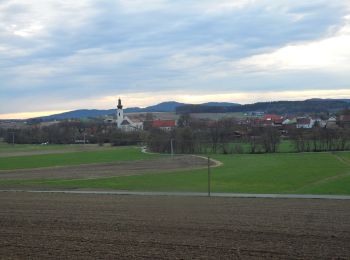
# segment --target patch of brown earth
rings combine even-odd
[[[0,255],[2,259],[164,259],[231,259],[235,258],[250,259],[348,259],[350,255],[350,205],[349,201],[333,200],[258,199],[207,198],[94,195],[22,193],[2,192],[0,198]]]
[[[145,160],[129,161],[98,164],[89,164],[73,166],[55,167],[18,170],[6,170],[0,171],[0,180],[21,179],[21,180],[28,179],[74,179],[95,178],[144,174],[148,173],[167,172],[181,170],[201,168],[207,167],[207,159],[195,156],[187,155],[181,156],[165,156],[157,159]]]

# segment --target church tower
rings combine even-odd
[[[123,107],[121,103],[121,99],[119,97],[118,101],[117,110],[117,125],[119,129],[121,125],[121,123],[122,123],[124,119],[123,112]]]

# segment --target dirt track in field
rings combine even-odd
[[[51,258],[98,259],[228,259],[236,258],[248,259],[286,259],[290,258],[315,259],[337,258],[350,259],[350,205],[349,201],[333,200],[258,199],[167,197],[59,194],[46,194],[3,192],[0,197],[0,254],[1,258],[30,259],[34,258],[47,259]]]
[[[31,169],[0,171],[0,180],[21,179],[58,179],[56,178],[65,179],[74,179],[95,178],[143,174],[161,172],[167,172],[179,170],[202,168],[207,166],[207,160],[196,156],[187,155],[183,156],[173,156],[175,157],[165,156],[157,159],[145,160],[129,161],[98,164],[89,164],[73,166],[55,167]]]

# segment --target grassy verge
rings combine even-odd
[[[331,153],[318,153],[284,154],[241,155],[215,155],[214,158],[223,162],[223,166],[212,169],[212,192],[258,193],[279,193],[302,194],[345,194],[350,195],[350,166],[340,160],[337,156],[344,158],[350,158],[350,153],[338,153],[334,155]],[[207,174],[206,170],[193,170],[189,171],[180,171],[172,173],[154,174],[139,176],[125,176],[109,178],[78,180],[46,180],[24,181],[12,181],[0,182],[0,187],[4,185],[31,185],[43,187],[68,188],[113,189],[139,191],[184,191],[205,192],[207,188]]]

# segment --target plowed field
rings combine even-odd
[[[132,196],[61,194],[47,193],[2,192],[0,199],[0,258],[29,259],[37,258],[112,259],[201,259],[205,258],[216,259],[248,258],[252,259],[271,258],[279,259],[294,258],[316,259],[331,258],[341,258],[348,259],[350,255],[350,205],[349,201],[333,200],[256,199],[243,199],[221,198]]]

